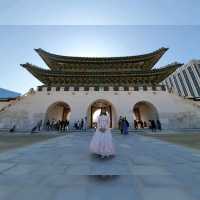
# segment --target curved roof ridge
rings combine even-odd
[[[123,60],[136,59],[149,57],[163,52],[163,54],[169,49],[167,48],[163,47],[159,49],[149,53],[138,55],[132,56],[128,56],[110,57],[90,57],[72,56],[65,56],[51,53],[46,51],[41,48],[35,49],[36,52],[41,56],[45,54],[47,56],[52,58],[53,57],[59,59],[63,59],[73,61],[73,60],[82,61],[114,61]]]

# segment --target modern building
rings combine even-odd
[[[36,91],[32,91],[21,97],[17,103],[6,110],[0,113],[0,128],[10,128],[14,123],[17,129],[31,129],[38,121],[42,120],[45,128],[46,120],[62,120],[69,119],[71,127],[75,121],[86,118],[88,127],[93,127],[97,117],[101,109],[105,108],[111,119],[110,128],[118,128],[118,121],[120,116],[126,116],[131,126],[133,126],[133,120],[139,120],[146,121],[159,119],[162,123],[162,127],[167,129],[176,128],[200,128],[200,112],[199,105],[194,105],[173,93],[169,93],[161,82],[178,69],[183,64],[175,62],[160,68],[159,67],[153,68],[168,49],[162,48],[151,53],[136,56],[116,57],[100,57],[102,58],[61,56],[47,52],[41,49],[35,50],[47,65],[49,69],[44,69],[32,64],[27,63],[21,65],[44,84],[38,87]]]
[[[186,98],[191,98],[195,100],[199,100],[200,98],[200,60],[191,60],[189,63],[184,65],[180,67],[162,82],[167,88],[168,91],[171,92],[175,92],[177,95],[182,96]]]
[[[6,89],[0,88],[0,111],[5,109],[9,106],[10,106],[15,102],[17,98],[19,98],[21,94],[16,92],[11,91]]]

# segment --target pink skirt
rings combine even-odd
[[[115,155],[115,149],[112,140],[112,135],[109,129],[108,131],[107,131],[103,133],[97,130],[94,134],[90,143],[90,149],[91,153],[92,153],[104,156],[110,156]]]

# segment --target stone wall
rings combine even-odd
[[[16,124],[18,129],[32,129],[36,125],[39,120],[45,121],[46,112],[51,105],[57,102],[63,102],[68,104],[71,109],[70,121],[72,125],[74,121],[89,115],[89,107],[97,100],[105,100],[111,104],[114,110],[113,122],[115,129],[118,125],[119,116],[126,116],[132,128],[133,126],[133,108],[136,103],[143,101],[150,103],[156,108],[162,125],[164,129],[179,128],[200,128],[200,108],[199,104],[185,100],[173,94],[169,94],[168,92],[160,90],[154,91],[150,90],[144,91],[145,90],[133,91],[96,91],[92,90],[88,91],[66,91],[62,90],[58,91],[48,91],[45,89],[41,90],[23,97],[14,105],[8,108],[4,111],[0,113],[0,128],[10,128],[14,124]]]

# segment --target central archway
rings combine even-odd
[[[107,114],[110,118],[110,128],[112,128],[116,127],[116,111],[114,107],[109,101],[101,99],[97,100],[90,105],[87,112],[88,124],[89,127],[91,128],[95,128],[97,123],[97,120],[102,108],[104,108],[105,109]]]
[[[62,121],[69,120],[71,112],[71,108],[70,107],[67,103],[63,102],[56,102],[54,103],[48,107],[46,114],[45,121],[49,120],[50,122],[54,120],[55,121],[60,121],[58,120]]]

